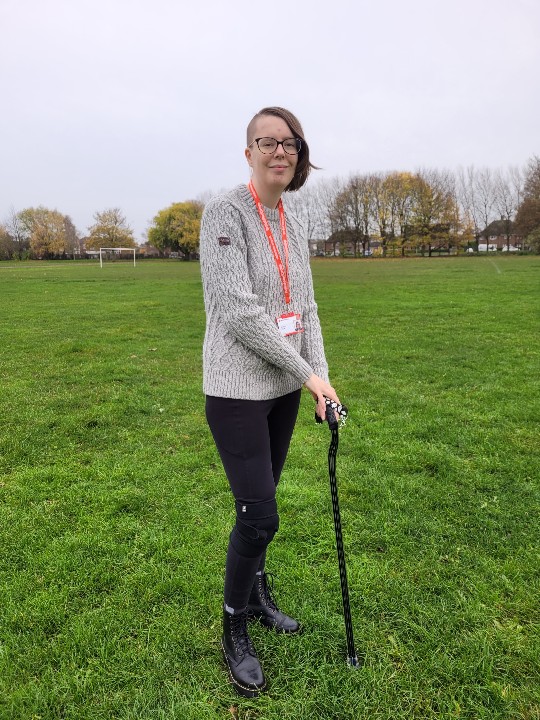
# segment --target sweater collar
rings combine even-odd
[[[246,202],[258,215],[257,207],[249,189],[246,184],[241,184],[238,188],[243,201]],[[266,216],[269,222],[275,221],[279,221],[279,211],[277,208],[273,209],[267,207],[263,205]]]

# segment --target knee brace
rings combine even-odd
[[[237,517],[236,524],[231,534],[231,541],[237,552],[246,557],[256,557],[260,555],[272,540],[279,527],[279,518],[275,497],[273,499],[261,502],[247,504],[236,501],[236,513]]]

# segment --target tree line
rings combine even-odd
[[[346,179],[315,180],[296,193],[285,194],[285,202],[303,221],[312,246],[321,248],[321,254],[348,254],[356,256],[368,254],[374,245],[382,255],[419,251],[430,255],[434,250],[458,251],[468,248],[479,249],[483,237],[487,250],[490,236],[503,237],[508,250],[517,243],[519,249],[540,252],[540,157],[533,155],[525,168],[510,167],[505,170],[469,167],[455,171],[428,169],[416,171],[355,174]],[[0,259],[59,258],[84,256],[85,251],[107,247],[137,247],[133,232],[120,208],[111,208],[95,214],[87,235],[83,237],[68,215],[41,206],[17,211],[12,209],[0,227]],[[146,234],[146,247],[151,246],[161,253],[173,251],[188,259],[197,253],[201,217],[204,204],[213,194],[208,191],[197,200],[174,203],[156,213]]]
[[[345,180],[337,178],[309,185],[288,198],[288,203],[303,220],[310,238],[323,240],[322,246],[328,251],[346,248],[352,256],[365,255],[375,243],[381,255],[406,253],[414,251],[430,254],[435,250],[455,251],[488,247],[492,236],[503,237],[507,250],[518,245],[519,249],[540,252],[540,157],[533,155],[525,169],[511,167],[506,170],[470,167],[453,172],[430,169],[417,171],[356,174]]]
[[[103,248],[138,248],[133,231],[121,209],[111,208],[94,214],[94,222],[88,229],[88,235],[83,237],[77,229],[69,216],[52,209],[41,206],[18,211],[12,209],[0,227],[0,260],[19,259],[60,259],[84,257],[86,252]],[[159,251],[176,251],[188,258],[197,252],[201,218],[204,203],[200,201],[176,203],[158,212],[147,232],[147,243]]]
[[[40,206],[36,208],[27,208],[18,212],[12,209],[0,228],[0,259],[52,259],[84,256],[85,250],[98,249],[102,247],[136,247],[133,231],[128,224],[125,216],[120,209],[114,208],[95,213],[93,225],[89,227],[89,235],[83,238],[73,223],[69,215],[65,215],[57,211]]]

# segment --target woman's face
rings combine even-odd
[[[298,155],[292,155],[285,152],[280,143],[272,154],[264,154],[257,148],[257,143],[253,142],[246,150],[245,154],[249,164],[253,171],[252,177],[255,183],[260,189],[277,190],[283,191],[293,179],[298,161]],[[254,133],[252,139],[266,137],[274,138],[279,141],[295,137],[288,125],[281,118],[270,115],[263,115],[256,120]]]

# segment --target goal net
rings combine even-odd
[[[119,247],[111,248],[106,248],[104,247],[99,250],[100,267],[103,267],[103,259],[115,261],[118,260],[133,259],[133,265],[136,266],[136,248],[123,248]]]

